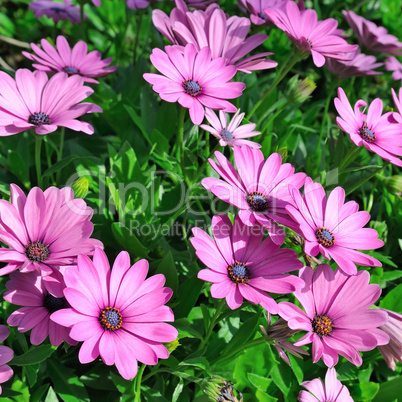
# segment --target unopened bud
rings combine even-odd
[[[308,77],[300,81],[294,86],[290,92],[289,97],[289,102],[292,103],[301,103],[308,99],[312,93],[316,88],[316,83]]]
[[[89,182],[88,178],[84,177],[82,177],[78,179],[73,183],[72,188],[74,192],[74,197],[84,199],[87,194],[89,190]]]

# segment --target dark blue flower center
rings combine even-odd
[[[331,334],[333,330],[333,324],[331,319],[325,315],[319,315],[321,316],[316,316],[312,321],[312,330],[321,337],[326,336]]]
[[[183,82],[183,85],[185,92],[186,93],[194,97],[198,96],[201,93],[202,89],[198,82],[199,81],[187,80]]]
[[[78,74],[80,73],[80,70],[74,67],[69,67],[67,66],[63,68],[63,72],[64,71],[71,75]]]
[[[359,129],[359,133],[363,140],[364,140],[369,143],[374,143],[374,142],[376,138],[375,133],[371,130],[368,127],[366,123],[364,123],[362,127]]]
[[[58,298],[55,297],[49,293],[45,296],[44,301],[44,305],[48,310],[51,313],[68,307],[68,305],[65,298],[64,297]]]
[[[267,210],[268,208],[268,202],[265,196],[260,192],[255,191],[246,196],[246,200],[248,204],[253,211],[262,212]]]
[[[313,43],[308,39],[306,39],[307,42],[311,49],[312,47],[313,49]]]
[[[114,331],[121,328],[122,324],[122,317],[118,309],[111,307],[107,307],[101,311],[99,318],[99,321],[102,327],[106,330],[110,331]]]
[[[41,125],[46,124],[51,124],[51,121],[48,115],[44,114],[46,113],[38,112],[40,113],[34,113],[29,116],[28,121],[29,123],[40,127]]]
[[[234,137],[233,133],[228,130],[225,128],[226,129],[222,129],[221,133],[223,140],[225,140],[227,142],[233,141]]]
[[[49,10],[53,11],[57,13],[65,12],[66,11],[62,8],[58,7],[53,7]]]
[[[258,17],[264,20],[267,20],[267,16],[263,13],[258,13]]]
[[[321,228],[321,229],[316,230],[315,234],[317,239],[320,244],[327,248],[333,246],[335,243],[335,237],[332,232],[325,228]]]
[[[228,273],[228,277],[230,278],[232,282],[237,283],[247,283],[250,279],[250,275],[249,270],[244,263],[237,262],[234,264],[230,265],[227,269]]]
[[[38,242],[30,242],[27,247],[26,245],[25,252],[26,254],[28,259],[32,262],[41,262],[45,261],[48,257],[50,252],[49,247],[49,245],[45,245],[40,241],[36,241]]]

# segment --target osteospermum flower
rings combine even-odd
[[[93,231],[93,225],[90,220],[94,211],[81,199],[74,199],[74,194],[72,189],[68,187],[61,189],[51,187],[44,191],[36,187],[32,188],[26,197],[23,192],[16,184],[10,184],[11,202],[0,200],[0,240],[10,248],[0,248],[0,261],[9,263],[5,267],[0,269],[0,277],[18,269],[23,272],[38,271],[45,276],[51,274],[54,266],[60,267],[74,264],[78,254],[93,254],[95,247],[102,247],[102,242],[90,238]]]
[[[381,99],[377,98],[371,103],[368,109],[367,115],[360,111],[360,108],[367,105],[363,100],[357,101],[353,110],[346,95],[342,88],[338,88],[338,98],[334,99],[335,106],[340,116],[336,120],[337,124],[344,132],[348,133],[353,143],[358,146],[362,145],[370,151],[376,153],[382,158],[398,166],[402,166],[402,160],[398,157],[402,155],[402,124],[394,124],[391,120],[392,112],[382,114],[383,108],[383,103]]]
[[[254,70],[268,69],[277,66],[276,62],[265,58],[273,53],[266,52],[251,56],[245,59],[242,58],[265,41],[268,36],[261,33],[247,37],[250,27],[250,19],[236,16],[228,18],[217,4],[212,4],[204,11],[199,10],[189,11],[183,0],[176,0],[176,7],[172,11],[169,18],[163,11],[154,10],[152,16],[153,23],[160,33],[168,39],[173,45],[185,46],[191,42],[199,51],[204,47],[210,47],[213,60],[222,56],[227,65],[234,65],[238,71],[249,73]]]
[[[35,69],[51,73],[63,71],[70,75],[79,75],[83,77],[85,82],[94,83],[99,83],[93,78],[105,76],[116,70],[118,66],[106,67],[111,63],[112,58],[101,60],[101,54],[97,51],[88,52],[88,48],[86,42],[80,40],[71,50],[69,44],[64,36],[57,36],[56,49],[45,39],[41,39],[42,49],[32,42],[31,47],[35,54],[31,54],[27,52],[23,51],[23,55],[38,64],[32,64]]]
[[[36,0],[30,3],[29,7],[33,12],[36,18],[43,16],[50,18],[56,23],[61,20],[70,20],[72,24],[80,23],[80,8],[71,3],[71,0],[64,0],[61,2],[50,0]]]
[[[8,290],[4,294],[4,299],[9,302],[23,307],[13,312],[7,320],[8,325],[13,326],[17,326],[19,332],[25,332],[32,330],[30,336],[30,340],[33,345],[39,345],[49,336],[50,343],[54,346],[59,346],[64,340],[71,345],[75,345],[78,343],[69,337],[70,330],[50,320],[50,315],[54,312],[64,308],[70,307],[66,301],[63,294],[63,290],[65,286],[62,274],[54,269],[51,276],[51,293],[46,287],[42,277],[38,272],[31,272],[27,273],[15,272],[11,273],[10,280],[5,284]]]
[[[341,78],[346,78],[363,76],[380,75],[384,73],[378,71],[373,71],[377,68],[383,66],[384,63],[379,63],[375,57],[371,55],[366,55],[357,50],[346,55],[352,59],[346,61],[331,59],[326,59],[326,67],[334,74]]]
[[[398,112],[394,112],[393,116],[396,121],[400,123],[402,123],[402,86],[399,90],[399,98],[397,95],[394,89],[392,88],[391,88],[393,100],[396,108]]]
[[[37,134],[46,134],[56,131],[58,127],[66,127],[76,131],[82,131],[89,135],[95,131],[89,123],[77,120],[77,118],[87,113],[102,112],[100,107],[92,103],[79,103],[93,93],[92,89],[83,85],[83,78],[77,75],[68,77],[67,73],[59,72],[49,79],[46,73],[42,71],[31,72],[27,69],[18,69],[14,79],[4,72],[0,72],[0,136],[12,135],[33,128]]]
[[[264,10],[270,8],[279,8],[283,9],[286,8],[286,2],[289,0],[238,0],[239,7],[244,11],[250,13],[250,20],[256,25],[260,25],[265,24],[269,22],[265,13],[264,14]],[[300,10],[304,10],[304,1],[298,1],[298,6]]]
[[[388,57],[385,62],[385,69],[388,71],[392,71],[392,79],[397,80],[402,80],[402,63],[395,57]]]
[[[282,157],[277,153],[271,154],[265,162],[262,151],[245,146],[241,147],[234,147],[234,157],[238,173],[224,155],[219,152],[214,152],[219,165],[209,158],[210,164],[223,180],[211,177],[202,179],[202,185],[220,199],[233,205],[240,209],[239,215],[244,224],[252,226],[256,222],[267,228],[269,234],[274,243],[279,245],[283,244],[285,233],[276,223],[282,224],[293,229],[297,229],[297,224],[289,217],[285,207],[293,201],[288,188],[289,184],[299,188],[303,185],[306,175],[302,173],[294,173],[294,167],[288,163],[282,164]]]
[[[195,124],[200,125],[205,115],[204,106],[213,109],[222,109],[229,112],[234,112],[238,109],[225,99],[239,98],[245,88],[245,84],[238,82],[229,82],[236,73],[236,69],[232,66],[227,66],[222,58],[211,60],[211,50],[206,47],[198,52],[193,45],[189,44],[184,49],[184,53],[174,46],[165,46],[166,53],[156,47],[150,57],[155,68],[164,75],[148,74],[143,75],[144,79],[153,85],[154,91],[158,93],[163,100],[170,102],[179,102],[181,106],[189,109],[191,121]]]
[[[138,367],[137,360],[148,365],[155,365],[159,358],[169,358],[169,352],[162,343],[173,341],[177,338],[178,333],[176,329],[163,321],[174,321],[172,309],[164,305],[172,296],[171,289],[163,287],[166,278],[161,273],[145,279],[148,272],[148,262],[142,259],[130,267],[130,259],[128,253],[123,251],[118,255],[110,273],[110,266],[105,253],[97,248],[92,262],[87,256],[78,256],[78,270],[71,268],[66,269],[64,276],[67,287],[63,292],[72,308],[58,311],[51,315],[52,320],[71,329],[70,336],[77,341],[83,341],[79,354],[80,363],[88,363],[94,360],[100,355],[106,365],[115,365],[124,379],[131,379],[135,377]]]
[[[191,242],[196,251],[197,256],[209,269],[203,269],[198,274],[198,278],[213,283],[211,287],[211,295],[215,298],[225,298],[228,305],[232,310],[241,306],[244,298],[255,304],[260,304],[268,311],[274,314],[278,314],[278,306],[275,300],[265,292],[270,292],[282,294],[291,292],[303,286],[303,281],[288,272],[302,268],[303,264],[297,258],[297,254],[294,250],[286,249],[281,249],[269,238],[261,242],[264,230],[261,226],[257,225],[250,227],[243,224],[237,215],[233,225],[226,215],[212,217],[212,231],[214,235],[214,240],[200,228],[193,228],[193,237]]]
[[[343,385],[337,378],[335,368],[328,368],[325,378],[325,385],[320,378],[309,381],[304,381],[301,385],[308,390],[306,391],[301,391],[298,397],[298,401],[303,402],[354,402],[347,387]]]
[[[397,313],[386,309],[380,309],[388,314],[388,321],[383,325],[380,328],[389,335],[390,341],[387,345],[379,346],[378,348],[382,355],[386,363],[394,372],[396,367],[396,362],[402,363],[402,314]]]
[[[285,350],[289,353],[299,358],[303,357],[300,355],[306,355],[310,354],[300,347],[296,346],[289,342],[287,340],[291,337],[300,331],[290,329],[287,323],[284,319],[280,318],[271,324],[271,315],[268,311],[268,315],[267,319],[268,323],[267,329],[260,325],[260,329],[264,335],[268,343],[273,345],[276,349],[279,355],[286,364],[291,365],[289,358],[285,352]]]
[[[301,51],[307,54],[311,53],[314,64],[318,67],[322,67],[325,63],[325,58],[332,58],[340,60],[349,60],[345,53],[354,51],[359,47],[356,45],[350,45],[340,36],[337,28],[338,22],[332,18],[320,21],[317,18],[317,14],[315,10],[311,9],[301,11],[295,2],[287,0],[285,9],[277,8],[269,8],[264,11],[266,16],[272,23],[285,32]]]
[[[342,12],[349,25],[352,29],[361,44],[367,49],[374,52],[379,52],[395,54],[402,54],[402,42],[399,42],[398,38],[388,33],[387,29],[377,25],[371,21],[367,20],[350,10]]]
[[[9,380],[13,374],[13,370],[6,364],[13,359],[14,354],[12,349],[4,345],[0,345],[0,384],[5,382]],[[4,325],[0,325],[0,343],[4,342],[9,335],[10,331],[8,327]],[[0,385],[0,394],[2,393],[2,389]]]
[[[348,274],[353,275],[357,272],[356,264],[366,266],[381,266],[380,262],[374,258],[356,250],[356,249],[365,250],[375,249],[383,246],[384,242],[378,238],[376,229],[362,228],[370,220],[370,214],[365,211],[358,211],[359,207],[357,203],[353,201],[345,203],[345,190],[338,186],[332,191],[327,199],[325,191],[321,184],[312,182],[311,178],[307,178],[304,185],[304,196],[296,189],[291,189],[291,194],[296,204],[286,206],[287,213],[300,225],[299,229],[305,239],[304,252],[310,256],[315,256],[320,252],[328,261],[332,257],[341,269]]]
[[[335,273],[330,266],[326,264],[317,265],[315,272],[311,267],[306,267],[299,271],[299,275],[305,282],[305,287],[294,292],[295,296],[302,306],[304,310],[289,302],[279,302],[279,315],[287,321],[290,329],[307,331],[307,333],[294,344],[300,346],[313,343],[312,351],[313,363],[321,359],[329,367],[336,366],[340,354],[358,367],[363,363],[359,351],[371,350],[380,345],[386,345],[389,341],[389,336],[383,331],[377,328],[386,323],[388,317],[386,312],[376,309],[369,309],[381,294],[381,287],[376,284],[369,284],[370,276],[367,271],[359,271],[355,276],[349,276],[337,267]]]
[[[240,108],[235,114],[230,122],[228,124],[227,114],[222,111],[219,111],[219,119],[217,116],[212,110],[207,108],[205,112],[206,117],[211,126],[203,124],[199,127],[209,132],[217,138],[219,139],[219,143],[222,147],[228,145],[232,147],[237,146],[247,145],[253,148],[261,148],[260,144],[245,139],[261,134],[257,131],[253,131],[257,124],[251,123],[240,126],[240,124],[244,117],[244,113],[240,113]]]

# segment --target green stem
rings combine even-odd
[[[64,141],[65,128],[63,126],[61,129],[60,140],[60,142],[59,149],[57,153],[57,162],[60,162],[62,158],[63,153]],[[60,169],[57,173],[56,178],[56,183],[59,183],[60,175],[61,175],[61,171]]]
[[[364,147],[362,146],[356,146],[352,148],[351,148],[342,161],[339,166],[339,174],[343,173],[344,171],[349,165],[351,163],[355,160],[361,151]]]
[[[80,22],[82,33],[83,39],[86,43],[87,42],[87,38],[85,22],[84,13],[84,1],[82,0],[78,3],[80,3]]]
[[[323,139],[325,126],[326,124],[329,106],[330,102],[333,97],[332,96],[332,92],[334,88],[338,83],[338,79],[331,82],[331,83],[326,102],[323,115],[318,142],[317,144],[316,153],[322,150],[321,143]]]
[[[220,146],[219,142],[218,142],[211,152],[210,151],[209,155],[198,170],[197,171],[193,179],[193,183],[196,183],[198,180],[208,162],[208,159],[212,157],[214,155],[215,151],[217,151]]]
[[[189,185],[187,176],[185,168],[184,157],[184,121],[186,110],[186,109],[182,107],[180,108],[179,117],[179,126],[178,131],[177,144],[178,154],[177,159],[179,159],[184,179],[185,182]]]
[[[255,339],[248,342],[238,347],[231,352],[222,356],[215,361],[214,364],[217,364],[234,356],[241,351],[250,347],[256,346],[263,343],[267,342],[265,338],[264,337],[260,337],[260,338]]]
[[[226,303],[226,299],[222,299],[218,306],[214,315],[211,321],[205,336],[199,346],[198,349],[199,350],[203,348],[207,342],[209,338],[212,333],[213,329],[222,310]]]
[[[143,373],[145,369],[146,366],[147,365],[143,364],[142,365],[138,371],[136,378],[135,387],[135,397],[134,402],[141,402],[141,385]]]
[[[37,184],[39,188],[42,188],[42,181],[41,162],[41,146],[43,138],[41,135],[36,135],[35,150],[35,160],[37,176]]]
[[[294,51],[296,52],[291,52],[282,67],[279,71],[275,79],[270,88],[255,105],[254,107],[247,117],[249,121],[251,117],[264,101],[269,97],[272,92],[276,87],[293,67],[302,57],[299,51]],[[292,55],[293,56],[289,63],[287,63]]]
[[[379,168],[375,170],[369,175],[363,178],[351,188],[347,190],[346,195],[348,195],[350,194],[365,183],[366,182],[368,181],[376,175],[387,166],[388,166],[389,162],[385,162],[384,165]]]
[[[137,56],[137,51],[139,40],[140,33],[143,17],[143,12],[140,12],[136,23],[137,27],[136,34],[134,41],[133,61],[135,64]]]

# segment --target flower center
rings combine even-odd
[[[64,71],[69,74],[72,75],[81,73],[80,72],[80,70],[76,68],[67,66],[63,68],[63,72]]]
[[[41,242],[42,241],[38,241],[33,243],[31,241],[26,247],[25,252],[27,256],[28,259],[32,262],[41,262],[45,261],[48,257],[50,253],[49,249],[49,245],[46,245]]]
[[[28,121],[29,123],[40,127],[41,125],[46,124],[51,124],[51,121],[48,115],[44,114],[46,113],[38,112],[40,113],[34,113],[29,116]]]
[[[118,309],[111,307],[106,307],[108,308],[102,310],[99,317],[99,321],[102,327],[106,330],[110,331],[114,331],[120,329],[122,325],[122,317]]]
[[[264,20],[267,20],[267,16],[263,13],[258,13],[258,17]]]
[[[250,274],[248,269],[245,264],[239,262],[235,262],[237,263],[230,265],[227,269],[228,273],[228,277],[230,278],[232,282],[237,283],[247,283],[250,279]]]
[[[64,297],[58,298],[55,297],[49,293],[45,296],[44,301],[44,305],[48,310],[51,313],[68,307],[66,300]]]
[[[362,127],[359,129],[359,133],[363,140],[364,140],[369,143],[374,143],[374,142],[376,138],[375,133],[371,130],[368,127],[366,123],[364,123]]]
[[[53,7],[49,10],[56,12],[57,13],[61,12],[65,12],[65,10],[59,7]]]
[[[198,81],[189,80],[185,80],[182,85],[183,85],[185,92],[186,93],[194,97],[198,96],[201,93],[202,89],[198,82]]]
[[[321,228],[321,229],[316,230],[315,234],[317,239],[320,244],[327,248],[333,246],[335,243],[335,238],[332,232],[325,228]]]
[[[231,141],[235,138],[232,132],[228,130],[225,128],[226,129],[222,129],[221,133],[223,140],[227,141],[225,142],[229,142]]]
[[[333,329],[333,325],[332,320],[325,315],[319,315],[321,316],[316,316],[312,321],[312,328],[315,333],[322,337],[322,336],[326,336],[332,333]]]
[[[306,39],[307,42],[311,49],[312,47],[313,49],[313,43],[308,39]]]
[[[262,212],[268,209],[268,202],[265,196],[260,192],[255,191],[246,196],[246,200],[248,204],[253,211]]]

